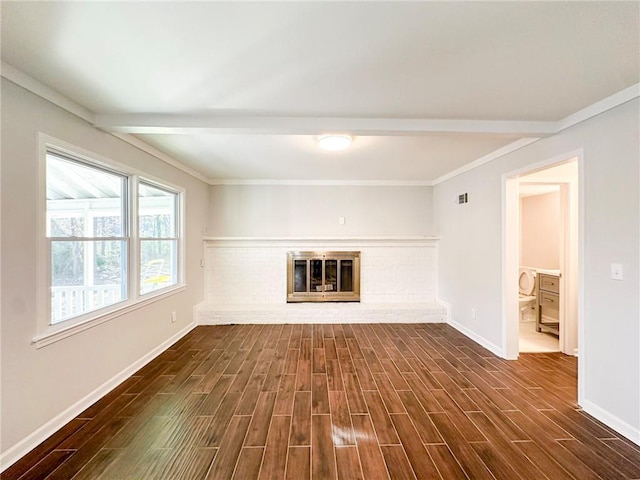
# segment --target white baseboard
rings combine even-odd
[[[6,451],[0,454],[0,472],[4,471],[78,415],[115,388],[134,373],[151,361],[196,327],[195,320],[183,329],[107,381],[83,398],[50,420]]]
[[[349,303],[321,304],[317,303],[236,305],[202,305],[196,308],[197,325],[250,324],[298,324],[302,323],[321,324],[329,324],[342,323],[348,324],[363,323],[444,323],[446,319],[445,310],[440,304],[433,303],[377,304]]]
[[[464,326],[454,321],[449,318],[448,324],[474,341],[490,351],[501,358],[506,358],[504,350],[500,347],[496,345],[482,337],[478,335]]]
[[[640,430],[632,426],[593,403],[587,400],[583,400],[580,405],[584,411],[609,427],[638,445],[640,445]]]
[[[204,318],[199,320],[198,325],[203,326],[226,325],[247,325],[264,324],[268,325],[297,324],[325,324],[329,325],[336,324],[381,324],[385,323],[392,324],[407,324],[446,323],[441,315],[437,316],[429,316],[420,318],[410,317],[398,317],[395,321],[388,317],[384,319],[374,318],[346,319],[321,319],[311,318],[291,320],[289,319],[283,319],[279,320],[275,319],[255,317],[234,317]]]
[[[444,323],[450,324],[451,320],[451,315],[452,307],[450,303],[446,302],[440,298],[436,296],[436,302],[442,306],[445,310],[445,318]]]

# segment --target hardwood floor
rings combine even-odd
[[[556,353],[522,355],[518,361],[503,361],[450,327],[442,324],[368,325],[259,325],[198,327],[3,473],[1,479],[297,479],[574,479],[640,479],[640,448],[576,408],[576,359]]]

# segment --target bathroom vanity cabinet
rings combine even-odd
[[[560,293],[560,276],[540,273],[538,275],[538,313],[536,325],[537,332],[547,332],[559,336]]]

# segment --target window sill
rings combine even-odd
[[[50,326],[47,332],[33,338],[32,343],[38,349],[59,341],[86,330],[156,302],[182,292],[186,291],[186,285],[184,284],[175,287],[169,290],[164,290],[155,294],[150,293],[132,303],[127,303],[105,313],[99,314],[93,317],[71,325],[60,325]]]

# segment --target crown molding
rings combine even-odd
[[[1,76],[36,95],[73,114],[94,125],[96,116],[94,113],[74,101],[45,85],[39,82],[23,72],[4,62],[0,64],[0,72]]]
[[[47,86],[39,82],[23,72],[4,62],[0,64],[0,75],[4,78],[38,96],[46,100],[72,114],[75,115],[96,127],[96,114],[70,99]],[[178,169],[208,184],[209,180],[206,176],[187,166],[139,139],[131,135],[114,132],[106,132],[133,146]]]
[[[503,147],[473,161],[436,179],[432,183],[433,186],[437,185],[445,181],[490,162],[496,159],[520,149],[539,140],[541,138],[537,138],[523,138],[515,141]]]
[[[144,152],[151,155],[160,160],[194,177],[206,183],[210,184],[210,179],[199,172],[187,166],[164,153],[140,139],[132,135],[128,134],[109,132],[112,135]]]
[[[640,83],[637,83],[597,102],[554,123],[554,135],[603,113],[626,103],[640,97]],[[466,165],[436,179],[432,183],[434,186],[510,153],[520,149],[540,139],[541,138],[522,138],[505,146]]]
[[[434,184],[430,181],[395,181],[391,180],[387,181],[369,180],[300,180],[256,179],[213,179],[209,178],[208,183],[213,186],[431,186]]]
[[[558,121],[503,121],[452,119],[425,119],[290,117],[187,115],[135,114],[114,115],[96,114],[3,61],[0,66],[1,76],[137,148],[210,185],[328,185],[405,186],[434,186],[526,146],[544,137],[553,135],[639,97],[640,93],[640,83],[635,84],[593,104]],[[313,134],[340,130],[361,135],[421,135],[429,133],[478,133],[519,135],[523,137],[432,181],[297,180],[245,179],[241,180],[209,178],[130,134],[135,133],[170,133],[174,134],[213,133]]]
[[[636,98],[640,97],[640,83],[637,83],[620,91],[568,116],[556,123],[556,134],[564,130],[596,116],[630,101]]]

